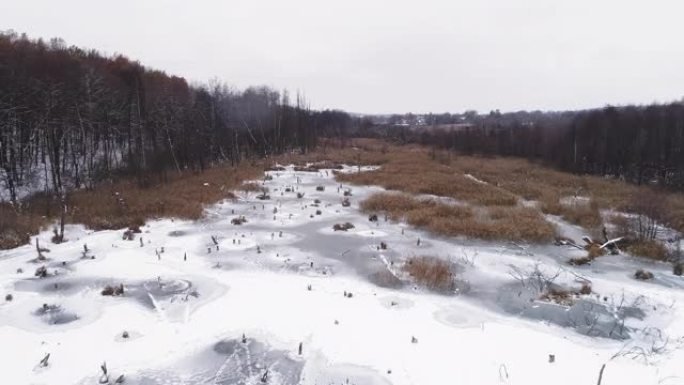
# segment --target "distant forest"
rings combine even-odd
[[[0,33],[0,193],[0,199],[15,202],[27,194],[41,191],[59,196],[70,188],[91,188],[101,180],[112,180],[121,176],[134,177],[142,187],[164,180],[169,173],[202,170],[218,163],[238,165],[247,158],[261,158],[292,151],[304,153],[316,148],[321,138],[336,138],[342,143],[353,137],[376,137],[399,143],[421,143],[437,149],[466,154],[517,156],[537,160],[566,171],[610,176],[641,184],[655,184],[681,190],[684,186],[684,104],[614,107],[572,112],[524,112],[479,114],[471,110],[461,114],[370,116],[354,116],[339,110],[318,111],[310,109],[302,96],[266,87],[253,87],[240,91],[220,83],[190,85],[185,79],[148,68],[121,55],[106,56],[94,51],[68,46],[61,40],[34,40],[12,32]]]
[[[293,150],[305,153],[316,146],[319,135],[334,135],[351,124],[351,116],[341,111],[311,111],[301,95],[291,98],[287,91],[279,92],[265,86],[236,90],[222,84],[190,85],[185,79],[150,69],[121,55],[106,57],[96,51],[67,46],[59,38],[49,41],[35,40],[10,32],[0,33],[0,191],[5,190],[8,200],[15,202],[29,183],[34,185],[29,190],[62,194],[66,188],[92,187],[98,181],[124,175],[135,176],[142,186],[164,178],[166,173],[202,169],[219,162],[237,165],[245,158],[267,156]]]
[[[464,154],[474,154],[522,157],[541,161],[560,169],[576,173],[617,177],[636,184],[652,184],[680,190],[684,188],[684,102],[676,102],[668,104],[641,106],[608,107],[590,110],[566,112],[524,112],[502,113],[496,111],[483,115],[470,111],[463,114],[419,115],[394,115],[382,120],[372,129],[363,131],[362,135],[391,138],[400,142],[415,142]]]

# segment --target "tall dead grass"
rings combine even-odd
[[[148,219],[167,217],[194,220],[201,218],[206,205],[225,199],[235,198],[231,190],[242,188],[241,184],[244,180],[255,179],[262,175],[262,167],[246,165],[235,168],[219,167],[209,169],[200,174],[189,173],[172,177],[167,183],[141,189],[134,181],[123,181],[112,184],[102,184],[93,191],[80,190],[70,194],[70,214],[68,220],[75,223],[82,223],[93,229],[117,229],[143,223]]]
[[[438,258],[429,256],[410,257],[403,266],[403,270],[407,272],[418,284],[436,292],[445,293],[449,293],[454,291],[456,287],[454,278],[455,274],[453,270],[452,265],[448,262]]]
[[[479,183],[467,177],[449,164],[445,164],[432,159],[428,152],[423,149],[397,150],[393,149],[387,162],[379,170],[357,173],[337,173],[337,179],[347,183],[363,185],[380,185],[387,189],[418,194],[426,194],[449,197],[466,202],[482,205],[512,206],[516,204],[518,200],[514,195],[493,185]]]
[[[651,188],[647,186],[637,186],[612,178],[573,174],[556,170],[525,159],[504,157],[459,156],[414,145],[408,146],[388,145],[380,141],[366,140],[364,146],[355,147],[356,159],[373,156],[366,151],[375,151],[379,148],[384,149],[381,160],[375,160],[374,164],[382,164],[381,169],[370,172],[337,175],[338,180],[352,184],[379,185],[388,189],[417,194],[431,194],[449,197],[482,206],[514,206],[519,198],[539,201],[543,212],[562,216],[569,221],[593,231],[603,225],[599,211],[609,209],[630,211],[630,197]],[[668,204],[667,225],[684,233],[684,194],[678,193],[664,194]],[[560,199],[575,196],[586,197],[592,202],[589,206],[560,204]],[[343,154],[338,152],[336,159],[342,161],[349,155],[349,149]],[[478,183],[464,175],[471,175],[487,184]],[[330,150],[329,155],[336,151]]]
[[[171,176],[166,183],[141,188],[134,180],[124,180],[114,183],[102,183],[92,190],[79,190],[71,192],[68,196],[68,212],[67,221],[71,223],[81,223],[94,230],[117,229],[144,224],[147,219],[166,217],[195,220],[202,217],[205,205],[235,197],[230,190],[237,189],[244,180],[255,179],[262,175],[263,167],[244,164],[237,168],[227,167],[215,167],[200,173],[187,173]],[[19,208],[4,203],[0,204],[0,249],[13,248],[28,242],[30,236],[37,233],[45,226],[55,222],[59,213],[59,203],[52,198],[41,194],[37,194],[22,202]]]
[[[0,249],[7,249],[17,247],[27,243],[31,235],[37,233],[47,222],[44,216],[36,212],[32,214],[25,214],[25,211],[18,209],[7,203],[0,203]]]
[[[420,228],[439,234],[449,236],[462,236],[487,240],[503,240],[537,242],[544,242],[553,239],[556,235],[554,226],[546,221],[537,210],[531,208],[504,206],[496,206],[485,208],[474,209],[467,207],[442,203],[431,199],[420,199],[407,194],[395,193],[379,193],[373,195],[361,202],[361,209],[368,213],[384,212],[393,220],[404,220],[411,225]]]

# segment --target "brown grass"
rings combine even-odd
[[[418,149],[411,147],[407,149],[392,150],[391,155],[383,166],[379,170],[357,173],[337,173],[337,179],[343,182],[361,185],[379,185],[387,189],[418,194],[428,194],[452,198],[480,205],[486,205],[511,206],[517,204],[517,198],[512,194],[495,186],[476,182],[466,177],[455,167],[432,160],[429,154],[423,149]]]
[[[664,245],[658,241],[652,240],[640,240],[628,245],[627,250],[632,255],[646,258],[659,261],[666,261],[668,258],[668,252]]]
[[[219,167],[207,170],[200,174],[189,173],[173,177],[169,182],[149,188],[140,188],[132,180],[98,186],[95,191],[78,191],[70,195],[71,212],[69,222],[82,223],[93,229],[118,229],[141,223],[148,219],[166,217],[194,220],[201,218],[205,205],[217,202],[221,200],[235,198],[230,190],[249,186],[240,186],[243,180],[256,178],[262,175],[261,168],[245,165],[238,168]]]
[[[53,215],[57,214],[56,209],[55,202],[52,198],[41,193],[39,193],[23,201],[20,206],[13,206],[8,203],[0,203],[0,249],[7,249],[16,247],[25,244],[29,241],[30,236],[35,234],[47,226],[50,222],[49,218]]]
[[[9,204],[0,204],[0,249],[7,249],[17,247],[27,243],[31,234],[37,233],[46,222],[39,215],[23,215],[17,210]]]
[[[448,293],[455,290],[454,273],[453,269],[450,263],[439,258],[426,256],[408,258],[402,269],[407,272],[417,283],[431,290],[443,293]]]
[[[684,194],[670,194],[667,198],[667,209],[666,220],[668,225],[673,228],[680,232],[684,233]]]
[[[420,199],[407,194],[389,193],[379,193],[371,196],[361,203],[361,209],[369,213],[384,212],[393,220],[405,220],[411,225],[429,230],[438,234],[450,236],[464,236],[489,240],[505,240],[538,242],[549,241],[555,237],[555,228],[542,217],[539,212],[531,208],[498,206],[483,209],[476,211],[468,207],[443,203],[428,199]]]
[[[234,197],[231,190],[240,188],[242,181],[261,177],[263,167],[245,164],[238,168],[226,167],[216,167],[199,174],[189,172],[184,174],[171,176],[166,183],[142,188],[132,180],[101,184],[93,190],[78,190],[69,194],[68,203],[70,209],[67,218],[68,223],[81,223],[92,229],[119,229],[144,224],[147,219],[166,217],[195,220],[202,217],[205,205]],[[56,221],[58,215],[59,205],[54,199],[38,194],[23,202],[21,210],[16,210],[8,204],[0,204],[0,249],[12,248],[27,243],[30,235],[35,234],[47,225]]]
[[[521,158],[497,157],[458,156],[444,152],[434,153],[427,147],[386,145],[379,141],[366,140],[364,146],[356,147],[354,158],[349,153],[349,149],[345,150],[349,160],[373,157],[368,151],[375,151],[382,146],[386,146],[386,152],[378,154],[379,158],[365,164],[383,164],[380,170],[364,173],[338,174],[338,179],[347,183],[379,185],[389,189],[413,193],[422,193],[451,197],[479,205],[514,206],[517,198],[540,201],[543,212],[565,217],[568,221],[592,229],[602,225],[598,210],[606,209],[629,210],[630,198],[640,191],[648,190],[649,187],[632,185],[618,180],[596,176],[578,175],[562,172]],[[684,232],[684,194],[670,192],[667,196],[669,216],[668,220],[669,226]],[[559,201],[561,197],[584,196],[591,198],[591,206],[573,205],[565,207]],[[342,162],[346,156],[329,150],[330,157]],[[468,173],[488,184],[482,185],[463,176]]]
[[[592,243],[586,247],[587,253],[587,257],[593,260],[593,259],[597,258],[606,254],[606,252],[605,248],[601,248],[599,244],[595,243]]]
[[[336,168],[336,166],[341,164],[354,165],[376,165],[385,164],[392,157],[391,148],[395,147],[382,141],[370,139],[358,139],[345,140],[343,147],[338,140],[330,139],[321,139],[317,150],[306,154],[295,154],[289,153],[272,158],[273,161],[281,164],[292,164],[303,166],[309,163],[314,163],[313,167],[317,169],[322,167],[327,168]],[[407,146],[404,148],[419,148],[416,146]]]

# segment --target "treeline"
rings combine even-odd
[[[106,57],[96,51],[67,46],[58,38],[46,42],[10,32],[0,33],[0,192],[4,192],[4,199],[15,202],[27,192],[43,191],[58,195],[71,188],[90,188],[99,181],[124,175],[136,177],[143,186],[165,178],[168,172],[200,171],[217,161],[236,165],[248,157],[264,157],[289,151],[307,152],[315,146],[320,135],[339,135],[355,122],[348,114],[338,111],[311,111],[301,95],[293,96],[264,86],[237,90],[221,84],[190,86],[185,79],[148,68],[123,56]]]
[[[638,184],[655,184],[677,189],[684,189],[684,102],[639,106],[611,107],[573,112],[520,112],[503,114],[496,111],[483,115],[469,113],[458,115],[438,115],[440,124],[429,124],[432,115],[423,116],[424,124],[407,126],[384,124],[377,125],[370,131],[372,135],[392,138],[401,142],[416,142],[465,154],[516,156],[539,160],[566,171],[616,177]]]

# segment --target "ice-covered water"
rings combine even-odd
[[[330,170],[297,173],[290,167],[285,171],[268,173],[273,178],[262,182],[272,199],[260,200],[255,193],[238,192],[239,199],[208,206],[206,218],[196,223],[169,219],[149,222],[133,242],[121,240],[121,231],[92,232],[79,226],[68,226],[66,244],[49,245],[49,232],[39,234],[40,243],[50,247],[49,261],[35,261],[35,247],[29,245],[0,253],[0,291],[14,296],[0,305],[0,378],[5,383],[91,384],[101,377],[99,366],[106,360],[112,381],[122,374],[133,384],[258,384],[263,379],[272,384],[481,384],[485,383],[558,384],[594,383],[601,364],[608,363],[603,384],[676,384],[684,342],[684,282],[666,264],[648,263],[627,256],[604,256],[589,266],[574,267],[565,263],[581,251],[552,245],[525,245],[440,237],[383,219],[373,223],[357,207],[364,198],[383,189],[377,187],[339,186]],[[408,257],[425,255],[443,258],[456,267],[458,292],[435,295],[411,281],[400,267]],[[539,268],[561,288],[577,288],[584,282],[591,282],[592,294],[572,295],[567,304],[545,301],[514,274]],[[654,272],[655,278],[645,283],[632,278],[638,267]],[[123,295],[105,296],[100,294],[105,286],[124,286]],[[554,218],[555,224],[578,236],[582,230]],[[348,231],[333,231],[334,224],[353,223]],[[36,278],[34,271],[45,264],[48,277]],[[343,207],[344,191],[351,189],[350,206]],[[36,366],[47,353],[51,353],[48,366]],[[248,221],[240,226],[231,221],[241,215]],[[89,258],[82,258],[83,243],[90,249]],[[555,363],[548,363],[548,354],[556,355]]]

